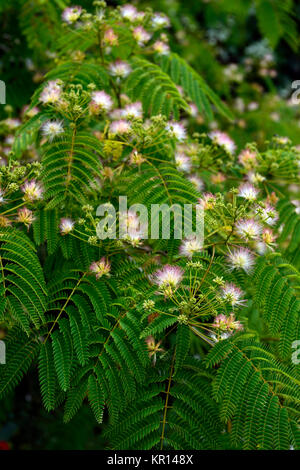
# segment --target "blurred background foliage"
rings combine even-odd
[[[289,137],[295,145],[300,144],[300,107],[292,103],[292,82],[300,78],[299,48],[300,36],[300,3],[296,0],[201,0],[194,1],[162,0],[130,1],[140,9],[151,8],[156,11],[162,11],[169,16],[172,26],[169,32],[169,40],[172,49],[187,60],[204,78],[216,93],[224,99],[234,114],[235,120],[231,122],[219,120],[208,123],[200,116],[191,123],[195,131],[204,132],[217,127],[228,132],[240,148],[247,142],[256,141],[259,145],[276,134]],[[0,77],[7,85],[7,106],[0,106],[0,120],[8,117],[19,118],[28,103],[33,92],[55,61],[55,44],[64,31],[61,21],[61,11],[71,3],[67,0],[0,0],[1,27],[0,32]],[[0,448],[27,449],[97,449],[105,447],[101,436],[88,407],[84,407],[69,425],[63,425],[59,412],[45,413],[40,402],[39,391],[34,388],[38,382],[28,375],[13,395],[0,405]],[[75,4],[80,5],[88,10],[92,0],[76,0]],[[122,5],[129,2],[109,1],[110,6]],[[0,148],[0,154],[5,151],[4,143]]]

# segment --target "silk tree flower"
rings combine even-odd
[[[192,258],[193,254],[198,253],[201,251],[203,246],[201,240],[195,236],[192,236],[182,241],[182,243],[179,248],[179,253],[183,256],[190,258]]]
[[[132,22],[135,21],[137,14],[138,13],[136,8],[133,5],[127,4],[123,6],[120,9],[121,16],[125,19],[126,19]]]
[[[79,18],[82,12],[82,8],[79,6],[75,6],[73,7],[69,7],[64,10],[62,14],[62,18],[66,23],[71,24],[75,23]]]
[[[258,173],[256,173],[252,171],[250,171],[246,176],[248,181],[253,184],[257,184],[262,182],[265,181],[266,178],[262,175]]]
[[[279,217],[277,211],[270,204],[266,204],[266,206],[264,207],[256,207],[255,210],[256,213],[264,223],[271,226],[275,224],[278,220]]]
[[[265,244],[270,245],[274,244],[275,240],[276,240],[276,236],[270,228],[264,228],[262,234],[262,239]]]
[[[24,194],[24,200],[31,202],[42,199],[43,190],[39,183],[38,183],[34,180],[29,181],[26,181],[22,187],[21,185],[21,190]]]
[[[134,246],[137,246],[141,244],[141,240],[147,238],[148,232],[148,227],[140,218],[135,211],[128,210],[127,212],[120,212],[119,222],[120,224],[120,229],[124,232],[124,237],[123,237],[126,241]]]
[[[203,208],[204,210],[208,210],[213,209],[216,203],[216,196],[209,192],[202,194],[202,198],[199,199],[198,202]]]
[[[46,137],[47,137],[50,142],[56,137],[63,133],[64,133],[63,121],[54,120],[52,121],[49,120],[44,123],[41,128],[42,134]]]
[[[15,118],[8,118],[4,120],[4,123],[10,130],[15,129],[21,125],[21,121],[19,119]]]
[[[228,253],[227,260],[231,268],[231,270],[236,269],[243,269],[247,274],[251,272],[254,266],[255,262],[254,256],[252,252],[246,248],[241,247],[233,249],[229,254]]]
[[[236,306],[240,306],[244,304],[246,300],[241,298],[245,295],[244,294],[243,291],[232,283],[225,283],[225,284],[221,289],[221,296],[226,302],[230,303],[232,307]]]
[[[130,123],[125,120],[119,120],[112,122],[110,126],[110,132],[113,134],[125,134],[129,132],[131,128]]]
[[[164,15],[159,13],[155,13],[152,18],[151,20],[151,24],[154,29],[158,29],[165,28],[170,26],[170,22],[168,17]]]
[[[219,172],[217,174],[211,175],[211,182],[214,184],[220,184],[224,182],[225,180],[226,182],[226,177],[223,173]]]
[[[118,45],[118,36],[114,31],[112,28],[110,28],[106,30],[103,37],[103,41],[105,45],[114,46]]]
[[[5,200],[5,196],[4,198],[5,191],[0,188],[0,204],[4,204],[6,202]]]
[[[243,326],[240,321],[236,321],[235,316],[232,312],[229,316],[223,315],[225,314],[220,314],[216,317],[215,318],[212,327],[224,332],[233,333],[234,331],[238,331],[243,330]]]
[[[182,123],[171,121],[167,123],[166,128],[167,132],[173,137],[175,138],[180,142],[186,139],[186,130]]]
[[[241,151],[238,157],[238,160],[240,163],[242,165],[248,170],[255,168],[257,165],[257,156],[256,152],[252,151],[248,149],[245,149]]]
[[[249,240],[257,240],[260,236],[262,232],[262,227],[258,222],[253,219],[241,219],[236,222],[236,232],[244,239],[248,241]]]
[[[300,200],[293,200],[291,201],[293,205],[294,205],[296,209],[295,208],[295,213],[298,215],[300,215]]]
[[[69,218],[61,218],[60,223],[60,233],[63,235],[69,234],[73,229],[75,224],[76,223]]]
[[[213,131],[208,134],[212,141],[216,143],[220,146],[224,147],[227,152],[231,154],[235,152],[236,146],[233,140],[225,133],[218,130],[214,130],[216,131]]]
[[[113,105],[113,101],[110,95],[108,95],[105,91],[101,90],[102,91],[96,91],[92,92],[91,96],[91,100],[89,106],[90,112],[93,114],[98,114],[101,112],[106,112],[110,111]]]
[[[134,103],[133,103],[126,105],[124,109],[121,111],[122,117],[127,118],[137,118],[135,119],[142,118],[143,116],[142,103],[140,102],[136,102]]]
[[[259,191],[255,186],[250,183],[244,183],[239,186],[239,190],[238,195],[239,196],[249,201],[253,202],[257,197],[259,193]]]
[[[137,26],[133,31],[133,36],[134,38],[137,42],[139,46],[142,46],[146,44],[151,38],[151,34],[146,31],[142,26]]]
[[[174,291],[179,285],[183,278],[184,272],[182,268],[178,266],[170,265],[166,265],[161,269],[154,273],[152,278],[154,283],[159,286],[159,287],[167,296],[171,295]]]
[[[156,41],[153,45],[153,51],[160,55],[167,55],[170,53],[170,49],[168,45],[164,42],[159,40],[160,41]]]
[[[175,155],[175,161],[177,169],[181,171],[188,172],[191,170],[191,166],[192,167],[190,158],[182,152],[176,152]]]
[[[110,262],[105,259],[105,257],[102,257],[99,261],[93,262],[90,266],[90,271],[96,274],[96,279],[98,279],[102,277],[104,275],[109,275],[111,268]]]
[[[18,209],[17,220],[17,222],[24,223],[27,228],[29,229],[30,226],[35,219],[32,211],[25,207]]]
[[[125,78],[129,75],[131,71],[131,67],[130,66],[127,62],[119,60],[118,60],[109,65],[109,71],[112,76],[119,78]]]
[[[195,187],[198,191],[202,191],[204,188],[204,183],[202,179],[196,175],[190,175],[188,178],[188,179]]]
[[[131,165],[140,165],[147,160],[142,156],[143,155],[136,150],[133,150],[130,155],[130,157],[129,161]]]
[[[60,80],[52,80],[54,81],[49,81],[43,89],[40,95],[39,99],[42,103],[47,104],[51,104],[56,103],[60,100],[62,92],[62,84]]]

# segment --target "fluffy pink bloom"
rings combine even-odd
[[[222,292],[221,296],[225,301],[230,303],[233,307],[236,305],[241,305],[245,303],[246,301],[247,300],[243,299],[242,298],[244,294],[243,291],[232,283],[225,283],[225,285],[221,288]]]
[[[133,36],[139,45],[142,46],[151,39],[151,34],[146,31],[142,26],[137,26],[133,31]]]
[[[168,45],[165,42],[161,41],[157,41],[153,44],[153,48],[154,52],[155,52],[160,55],[168,55],[170,51],[170,49]]]
[[[262,226],[257,222],[253,219],[241,219],[236,222],[236,231],[240,236],[246,240],[255,240],[259,238],[262,232]]]
[[[227,258],[229,263],[231,267],[231,269],[242,269],[247,273],[251,272],[255,263],[254,257],[253,253],[249,250],[245,248],[241,247],[232,250],[229,254]]]
[[[175,155],[175,161],[177,169],[181,171],[188,172],[191,170],[191,161],[189,157],[187,156],[182,152],[176,152]]]
[[[125,19],[129,20],[130,21],[134,21],[136,18],[137,14],[137,10],[133,5],[127,4],[120,8],[121,16]]]
[[[42,103],[47,104],[51,104],[56,103],[60,100],[62,92],[62,85],[60,80],[55,80],[53,81],[49,81],[43,89],[40,95],[39,99]]]
[[[17,220],[18,222],[23,223],[29,228],[32,223],[34,220],[35,219],[32,211],[25,207],[18,209]]]
[[[142,118],[143,115],[142,104],[141,102],[136,102],[126,105],[125,107],[122,111],[121,113],[123,118]]]
[[[62,19],[69,24],[71,24],[77,21],[81,15],[82,9],[80,6],[75,6],[73,7],[69,7],[64,10],[62,14]]]
[[[105,31],[103,38],[104,43],[107,45],[112,46],[116,46],[118,43],[118,36],[111,27],[109,29]]]
[[[199,203],[203,208],[205,210],[213,209],[216,203],[216,196],[209,192],[202,194],[202,198],[199,199]]]
[[[233,140],[225,133],[218,130],[217,130],[210,132],[209,137],[216,143],[220,146],[224,147],[228,153],[232,154],[236,150],[236,146]]]
[[[153,274],[153,279],[154,283],[158,285],[161,288],[169,287],[174,288],[178,287],[183,278],[184,272],[182,268],[178,266],[170,265],[165,265],[163,268],[157,271]]]
[[[243,198],[250,201],[254,201],[257,197],[259,193],[259,190],[256,188],[250,183],[243,183],[243,184],[239,186],[239,191],[238,195]]]
[[[69,233],[73,230],[75,224],[74,220],[73,222],[70,218],[62,218],[60,222],[60,231],[62,235],[65,235]]]
[[[129,64],[126,62],[119,60],[118,60],[113,63],[110,64],[109,69],[111,75],[116,77],[119,78],[123,78],[127,77],[130,73],[131,72],[131,68]]]
[[[172,121],[168,123],[167,122],[166,129],[168,133],[169,133],[179,141],[182,141],[186,139],[186,130],[182,123]]]
[[[95,262],[93,262],[90,266],[90,271],[96,274],[96,279],[98,279],[104,275],[108,275],[110,272],[111,266],[108,260],[107,262],[104,256],[99,261]]]
[[[238,157],[239,162],[247,169],[253,169],[257,164],[257,156],[255,152],[248,149],[243,149],[245,150],[242,150]]]
[[[202,191],[204,188],[204,184],[203,180],[196,175],[190,175],[188,178],[188,179],[195,187],[198,191]]]
[[[113,101],[111,97],[105,91],[101,90],[102,91],[96,91],[92,92],[91,97],[91,101],[89,106],[92,114],[98,114],[103,111],[107,112],[111,109],[113,105]]]
[[[277,211],[270,204],[266,204],[266,206],[264,207],[256,207],[255,211],[262,221],[268,225],[272,226],[273,225],[277,222],[279,217]]]
[[[193,236],[182,241],[182,242],[179,248],[179,253],[184,256],[191,258],[193,254],[201,251],[203,247],[202,241],[198,238],[195,236]]]
[[[124,120],[119,120],[112,122],[110,126],[110,132],[113,134],[125,134],[129,132],[131,128],[130,123]]]
[[[39,183],[38,183],[34,180],[29,181],[26,181],[22,187],[21,185],[21,190],[24,194],[24,199],[30,202],[41,199],[42,198],[43,190]]]

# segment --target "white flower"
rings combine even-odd
[[[110,132],[113,134],[125,134],[129,132],[131,128],[130,123],[124,120],[119,120],[111,123],[110,128]]]
[[[236,146],[234,142],[226,133],[216,130],[217,131],[213,131],[208,134],[212,141],[213,141],[224,148],[227,152],[231,154],[235,152]]]
[[[133,5],[127,4],[120,8],[121,16],[125,19],[129,20],[130,21],[134,21],[136,18],[137,14],[137,10]]]
[[[190,237],[185,240],[183,240],[181,245],[179,249],[180,254],[187,257],[191,258],[192,257],[194,253],[200,252],[202,249],[203,245],[200,239],[195,236],[191,237]]]
[[[252,151],[248,149],[245,149],[241,151],[238,157],[239,162],[247,169],[249,169],[254,168],[257,164],[257,156],[256,152]]]
[[[98,279],[102,277],[104,275],[109,275],[111,267],[110,262],[108,261],[106,261],[105,257],[102,257],[99,261],[95,262],[93,262],[90,266],[90,271],[96,274],[96,279]]]
[[[188,172],[191,170],[191,162],[189,157],[187,156],[182,152],[176,152],[175,155],[175,161],[177,169],[181,171]]]
[[[49,81],[41,93],[39,99],[42,103],[46,104],[50,103],[50,104],[58,102],[61,96],[62,90],[62,86],[60,81],[58,80],[54,80],[56,81]]]
[[[254,256],[248,249],[240,247],[235,249],[234,249],[229,253],[228,257],[228,261],[231,266],[231,269],[242,269],[247,273],[249,273],[252,269],[255,263]]]
[[[29,181],[31,182],[26,181],[22,187],[21,185],[21,189],[24,194],[24,199],[30,201],[30,202],[41,199],[42,198],[43,190],[41,186],[34,180]]]
[[[153,45],[153,50],[160,55],[168,55],[170,51],[170,49],[168,45],[164,42],[162,41],[156,41]]]
[[[236,230],[239,235],[246,240],[254,240],[259,238],[262,232],[262,228],[260,224],[258,223],[253,219],[242,219],[236,222]]]
[[[142,118],[143,116],[142,103],[140,102],[136,102],[131,104],[126,105],[124,110],[122,110],[122,117],[127,118]]]
[[[49,141],[51,141],[56,137],[64,132],[62,121],[54,120],[56,121],[47,121],[42,125],[41,129],[44,136],[48,137]]]
[[[163,268],[157,271],[153,274],[153,279],[154,283],[163,288],[168,287],[175,288],[179,285],[183,278],[184,273],[183,269],[178,266],[166,265]]]
[[[103,91],[96,91],[92,92],[91,97],[90,107],[90,111],[95,114],[100,113],[98,112],[104,111],[106,112],[112,109],[113,103],[112,98],[106,92],[102,90]]]
[[[60,231],[62,235],[65,235],[69,233],[73,230],[75,224],[74,220],[73,222],[70,218],[62,218],[60,222]]]
[[[239,305],[243,305],[246,301],[247,300],[243,299],[242,298],[244,294],[243,291],[232,283],[225,283],[225,284],[222,288],[222,292],[221,297],[227,302],[231,304],[231,306]]]
[[[142,46],[151,39],[151,34],[146,31],[142,26],[137,26],[133,31],[133,36],[136,40],[138,44],[138,45]]]
[[[152,22],[152,27],[156,29],[165,28],[170,26],[170,22],[167,16],[164,15],[159,13],[155,13],[152,18],[151,24]]]
[[[273,225],[277,222],[278,218],[278,214],[277,211],[270,205],[268,204],[264,207],[256,207],[255,210],[256,214],[260,217],[262,221],[268,225]]]
[[[1,204],[5,203],[4,192],[5,191],[0,188],[0,204]]]
[[[188,178],[189,181],[195,186],[198,191],[202,191],[204,188],[204,183],[201,178],[200,178],[196,175],[190,175]]]
[[[14,129],[21,125],[21,121],[19,119],[15,118],[6,118],[4,122],[9,129]]]
[[[109,70],[111,75],[116,77],[119,78],[123,78],[127,77],[130,73],[131,72],[131,68],[130,65],[126,62],[119,60],[118,60],[109,65]]]
[[[243,198],[250,201],[254,201],[257,197],[259,192],[259,190],[249,183],[244,183],[239,187],[239,191],[238,195]]]
[[[62,14],[62,19],[69,24],[71,24],[77,21],[81,14],[82,10],[83,9],[79,6],[75,6],[73,7],[69,7],[64,10]]]
[[[185,138],[186,140],[186,130],[183,125],[183,124],[176,122],[169,122],[168,124],[167,122],[166,128],[167,132],[177,139],[179,141],[183,141]]]

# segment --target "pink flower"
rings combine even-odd
[[[62,235],[65,235],[69,233],[73,230],[75,224],[74,220],[73,222],[70,218],[62,218],[60,222],[60,231]]]
[[[246,301],[247,300],[243,299],[242,298],[244,294],[243,291],[232,283],[225,283],[225,285],[221,288],[222,290],[222,297],[225,301],[230,303],[233,307],[236,305],[241,305],[245,303]]]
[[[29,229],[30,226],[34,220],[33,212],[27,208],[25,207],[18,209],[17,222],[24,223],[27,228]]]
[[[113,134],[125,134],[129,132],[131,128],[130,123],[124,120],[119,120],[111,123],[110,128],[110,132]]]
[[[109,261],[106,261],[105,257],[103,257],[99,260],[101,261],[93,262],[90,266],[90,271],[96,274],[96,279],[98,279],[104,275],[109,275],[111,268]]]
[[[231,154],[235,152],[236,146],[233,140],[225,133],[218,130],[214,131],[212,131],[209,135],[210,138],[216,143],[220,146],[224,147],[227,152]]]
[[[159,287],[164,289],[169,287],[174,288],[178,287],[183,278],[184,272],[182,268],[178,266],[170,265],[165,265],[163,268],[157,271],[153,274],[153,279],[154,283],[158,285]]]
[[[254,240],[259,238],[262,232],[262,228],[260,224],[258,223],[253,219],[240,219],[240,220],[236,222],[236,230],[239,235],[246,240]]]
[[[38,183],[34,180],[29,181],[31,182],[26,181],[22,187],[21,185],[21,189],[24,194],[24,199],[31,202],[42,198],[43,190],[39,183]]]
[[[240,248],[233,249],[229,254],[227,258],[229,263],[231,267],[231,269],[242,269],[247,273],[251,272],[255,263],[254,257],[253,253],[249,250],[245,248],[239,247]]]

